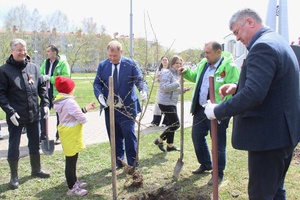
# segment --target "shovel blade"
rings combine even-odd
[[[47,140],[42,140],[41,143],[41,148],[44,154],[49,155],[53,153],[54,151],[55,143],[54,145],[54,140],[50,140],[46,139]]]
[[[181,170],[183,166],[184,162],[183,163],[182,159],[179,158],[174,169],[173,176],[176,178],[178,178]]]

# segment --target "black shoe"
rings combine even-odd
[[[212,170],[212,167],[208,168],[206,168],[201,165],[198,169],[192,171],[193,174],[202,174],[206,171],[208,171]]]
[[[180,149],[175,146],[170,147],[168,146],[167,145],[167,150],[168,152],[173,151],[180,151]]]
[[[162,142],[160,143],[157,138],[154,142],[154,144],[158,146],[161,151],[164,152],[166,151],[163,146],[163,144]]]
[[[207,184],[209,185],[213,185],[213,176],[208,182]],[[219,177],[218,178],[218,185],[221,183],[223,178]]]

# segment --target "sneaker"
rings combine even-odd
[[[4,139],[1,129],[0,132],[0,140],[3,140]]]
[[[166,127],[167,125],[166,124],[162,124],[161,127]]]
[[[57,138],[55,142],[55,145],[57,145],[61,144],[61,142],[59,138]]]
[[[87,183],[83,182],[80,182],[78,179],[75,183],[75,185],[76,185],[80,188],[86,188],[87,187]]]
[[[76,182],[71,190],[70,188],[67,193],[68,196],[85,196],[88,192],[87,190],[83,189],[82,189],[76,185]]]

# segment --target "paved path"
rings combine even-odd
[[[86,145],[89,145],[108,141],[108,138],[105,125],[105,118],[103,114],[100,116],[98,111],[90,111],[86,114],[88,121],[84,126],[83,130],[84,134],[84,140]],[[142,124],[141,130],[142,128],[141,134],[152,133],[164,129],[159,127],[149,127],[153,117],[153,111],[154,105],[148,105],[147,110],[141,122]],[[6,159],[7,154],[8,142],[8,131],[6,121],[0,121],[4,138],[3,140],[0,140],[0,159]],[[184,103],[184,127],[190,127],[192,124],[192,118],[189,112],[191,104],[192,102],[188,101]],[[54,141],[56,130],[56,116],[52,114],[49,118],[49,139]],[[21,138],[20,151],[20,157],[28,156],[28,149],[27,144],[28,142],[26,134],[22,134]],[[61,145],[55,145],[55,150],[58,151],[62,150]],[[178,103],[178,111],[179,117],[181,111],[180,107],[180,103]]]

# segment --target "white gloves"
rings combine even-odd
[[[203,106],[204,108],[205,106],[205,108],[204,112],[209,120],[213,120],[216,119],[214,112],[214,109],[217,104],[212,104],[208,99],[208,103]]]
[[[20,118],[21,117],[17,114],[19,113],[14,113],[10,118],[11,122],[16,126],[19,126],[19,122],[16,120]]]
[[[106,108],[107,107],[108,107],[103,96],[103,94],[100,94],[98,98],[99,103]]]
[[[147,93],[146,92],[142,90],[141,92],[140,90],[140,100],[143,101],[147,100]]]
[[[49,107],[45,106],[44,109],[45,116],[44,114],[44,119],[48,119],[50,115],[50,112]]]
[[[50,80],[50,76],[48,75],[43,75],[43,78],[44,82],[49,81]]]

